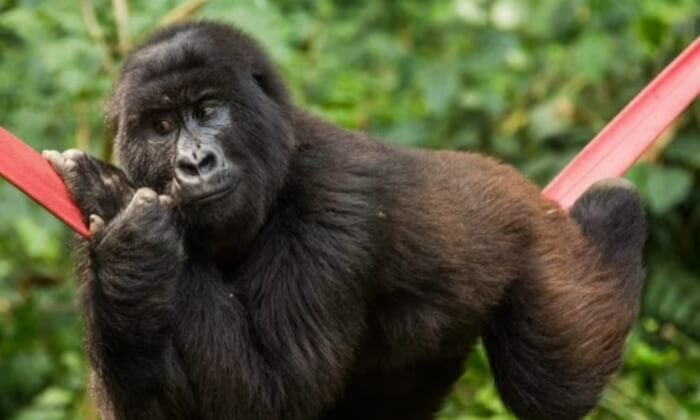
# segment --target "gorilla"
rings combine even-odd
[[[567,213],[541,195],[538,188],[507,165],[477,154],[400,148],[339,128],[296,107],[279,75],[256,42],[232,26],[212,22],[193,22],[167,27],[152,35],[127,58],[106,108],[120,164],[120,169],[76,150],[44,153],[65,181],[90,227],[91,237],[78,243],[81,308],[85,319],[92,388],[103,419],[242,419],[432,419],[462,372],[465,358],[481,337],[502,401],[522,419],[579,419],[594,407],[605,385],[620,364],[625,339],[635,319],[644,275],[642,253],[647,227],[636,189],[623,180],[606,180],[592,186]]]

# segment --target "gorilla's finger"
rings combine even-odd
[[[74,154],[65,155],[65,151],[63,154],[57,151],[53,150],[46,150],[41,153],[49,162],[54,169],[63,177],[67,176],[72,171],[77,167],[77,162],[73,158]]]
[[[134,195],[131,200],[126,209],[126,212],[129,213],[158,202],[158,197],[157,193],[153,190],[149,188],[139,188]]]
[[[76,161],[72,159],[68,158],[64,160],[63,169],[66,173],[74,170],[78,165]]]
[[[134,197],[134,200],[146,202],[154,202],[155,200],[158,196],[156,192],[152,189],[150,188],[139,188],[136,193]]]
[[[82,152],[84,151],[78,149],[72,148],[73,149],[68,149],[63,152],[63,156],[67,159],[77,160],[84,157],[86,152]]]
[[[63,169],[65,158],[61,153],[55,150],[42,150],[42,156],[46,159],[57,172],[62,173]]]
[[[99,216],[94,214],[89,216],[89,231],[91,236],[94,237],[99,234],[104,230],[105,224],[104,220]]]
[[[180,193],[181,189],[178,183],[176,182],[171,182],[166,185],[166,186],[163,192],[164,195],[168,195],[169,196],[176,202],[180,202]]]
[[[163,205],[167,207],[171,207],[172,206],[174,201],[172,196],[164,194],[158,196],[159,200],[159,202]]]

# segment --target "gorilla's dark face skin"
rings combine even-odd
[[[202,233],[235,229],[241,239],[253,234],[261,225],[270,205],[284,183],[294,142],[289,122],[287,93],[273,69],[264,57],[249,53],[253,45],[248,38],[223,27],[208,31],[193,28],[173,35],[166,30],[141,47],[124,65],[123,73],[109,107],[112,125],[117,128],[116,141],[119,158],[128,177],[139,187],[150,187],[159,193],[172,195],[178,202],[187,226]]]
[[[506,165],[476,154],[400,149],[336,127],[295,107],[263,51],[249,38],[229,26],[211,23],[190,23],[164,29],[151,37],[126,60],[107,110],[115,135],[121,169],[74,150],[45,153],[67,184],[90,226],[91,239],[79,241],[80,297],[86,324],[87,350],[93,373],[93,392],[104,420],[344,420],[425,420],[433,417],[462,371],[464,360],[477,339],[482,338],[502,400],[520,419],[580,419],[595,405],[605,384],[620,363],[625,338],[635,317],[643,276],[641,252],[645,236],[643,211],[635,189],[618,179],[594,185],[567,214],[541,196],[537,187]]]

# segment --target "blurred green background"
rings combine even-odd
[[[288,79],[296,101],[344,127],[367,131],[388,141],[410,146],[475,150],[498,156],[543,185],[613,117],[654,75],[700,33],[700,0],[423,0],[419,1],[243,0],[237,1],[107,0],[0,0],[0,124],[40,149],[78,147],[108,159],[112,152],[102,119],[102,106],[124,54],[150,31],[169,21],[195,17],[217,18],[235,23],[261,40]],[[647,251],[649,274],[642,315],[629,341],[624,368],[606,392],[592,419],[700,419],[700,100],[696,102],[628,175],[638,186],[647,205],[651,231]],[[97,419],[85,389],[87,371],[81,347],[81,325],[77,310],[69,231],[10,186],[0,180],[0,419]],[[481,350],[469,360],[467,372],[442,412],[441,420],[510,418],[498,400]]]

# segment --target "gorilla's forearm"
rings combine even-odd
[[[102,381],[114,394],[135,395],[133,390],[139,389],[146,393],[160,393],[169,388],[184,388],[184,384],[175,380],[179,370],[170,338],[176,300],[177,283],[182,274],[183,257],[182,245],[171,210],[165,203],[170,201],[157,196],[153,191],[142,189],[137,192],[128,207],[101,231],[94,232],[90,243],[84,243],[81,258],[83,281],[81,297],[87,317],[88,329],[91,333],[89,352]]]
[[[171,341],[166,341],[158,352],[153,357],[141,360],[126,359],[111,351],[97,348],[98,339],[93,336],[91,346],[88,350],[94,369],[91,379],[91,385],[100,404],[110,408],[109,416],[104,418],[111,420],[188,420],[196,418],[196,400]]]
[[[90,284],[95,322],[100,323],[99,327],[110,340],[110,348],[121,349],[128,352],[134,349],[145,349],[160,347],[172,319],[175,302],[175,286],[181,272],[181,265],[171,256],[162,251],[159,256],[158,247],[136,246],[132,243],[111,240],[93,251],[94,269],[94,280]],[[142,262],[138,265],[132,264],[137,260]]]

